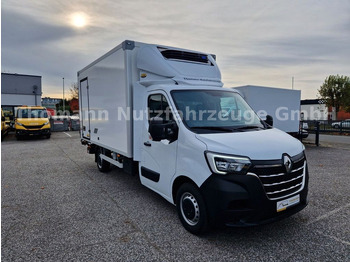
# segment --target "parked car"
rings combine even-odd
[[[302,124],[302,128],[305,129],[309,129],[308,123],[307,122],[303,122]]]
[[[3,139],[6,134],[7,136],[8,131],[9,133],[9,128],[10,128],[8,124],[7,125],[6,121],[2,108],[1,111],[1,139]]]
[[[346,120],[340,122],[336,122],[332,123],[332,128],[336,128],[337,129],[341,128],[345,128],[349,129],[350,127],[350,119],[346,119]]]
[[[303,129],[301,129],[300,132],[300,134],[303,139],[308,137],[309,134],[307,130]]]

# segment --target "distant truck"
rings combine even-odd
[[[138,174],[142,184],[157,193],[176,206],[181,223],[191,233],[197,234],[206,230],[208,224],[223,224],[231,226],[257,225],[277,220],[291,215],[301,210],[307,205],[308,177],[307,163],[304,152],[304,146],[297,140],[284,132],[272,127],[259,118],[236,90],[222,88],[221,73],[212,54],[159,45],[146,44],[132,41],[125,41],[118,46],[78,72],[81,142],[86,145],[89,153],[94,154],[98,169],[102,172],[108,171],[111,164],[129,173]]]
[[[234,89],[239,91],[242,96],[260,117],[265,118],[267,114],[273,117],[273,126],[294,136],[299,135],[300,117],[300,107],[301,91],[299,90],[285,89],[250,85],[244,86],[234,87]]]
[[[15,130],[16,138],[19,139],[26,136],[46,136],[46,138],[50,138],[51,134],[49,117],[47,111],[45,107],[37,106],[22,106],[17,108],[15,122]]]

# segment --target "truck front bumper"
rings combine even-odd
[[[236,226],[240,227],[257,225],[269,223],[292,215],[298,212],[307,206],[308,182],[308,171],[306,166],[304,185],[302,189],[294,194],[275,200],[270,200],[267,195],[263,186],[260,180],[257,176],[247,175],[220,175],[212,174],[203,184],[200,188],[202,194],[206,202],[206,206],[210,222],[213,224],[224,224],[228,226]],[[288,206],[285,210],[277,212],[277,203],[281,201],[295,197],[299,194],[299,202],[294,205]]]
[[[51,133],[50,127],[46,129],[31,130],[27,129],[20,129],[16,130],[16,136],[22,136],[39,135],[37,136],[44,135],[50,135]]]

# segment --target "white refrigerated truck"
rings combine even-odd
[[[146,44],[132,41],[124,41],[120,45],[78,72],[79,94],[80,98],[81,140],[88,148],[89,153],[94,154],[98,169],[103,172],[108,171],[111,164],[116,166],[128,173],[138,174],[142,184],[154,191],[176,206],[182,224],[189,231],[196,234],[204,231],[211,224],[223,224],[231,226],[257,225],[280,219],[298,212],[307,205],[308,179],[307,163],[304,152],[304,146],[297,140],[261,120],[248,105],[237,91],[223,88],[220,71],[212,54],[159,45]]]
[[[297,136],[299,132],[300,120],[300,112],[301,90],[295,90],[261,86],[248,85],[244,86],[234,87],[234,89],[239,91],[245,100],[260,117],[263,118],[267,115],[273,116],[273,126],[294,136]]]

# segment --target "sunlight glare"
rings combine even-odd
[[[87,15],[85,13],[79,12],[80,13],[75,13],[71,15],[71,19],[72,25],[79,28],[83,27],[87,25]]]

